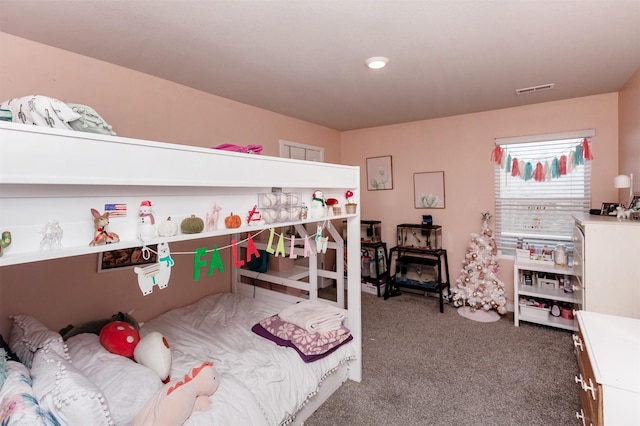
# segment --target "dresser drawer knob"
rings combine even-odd
[[[582,341],[580,340],[579,336],[574,334],[572,337],[573,339],[574,347],[579,348],[581,352],[582,351],[584,350],[583,347]]]
[[[586,381],[584,381],[582,387],[584,391],[588,393],[590,390],[593,401],[594,400],[596,400],[595,387],[590,377],[589,380],[589,385],[587,385]]]

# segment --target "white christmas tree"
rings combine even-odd
[[[497,262],[497,249],[492,230],[488,227],[492,215],[488,212],[482,213],[483,221],[481,234],[473,233],[463,264],[460,275],[456,281],[457,287],[452,290],[453,306],[460,307],[468,306],[471,312],[482,310],[487,311],[495,310],[502,315],[507,312],[504,284],[499,278],[499,266]]]

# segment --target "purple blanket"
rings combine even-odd
[[[291,323],[282,320],[276,315],[263,320],[252,327],[252,331],[258,335],[272,341],[280,346],[294,348],[305,362],[311,362],[326,356],[334,351],[343,344],[348,342],[353,339],[348,328],[342,326],[338,329],[325,333],[312,333]]]

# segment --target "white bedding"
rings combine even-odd
[[[316,393],[322,381],[342,364],[355,356],[356,352],[352,344],[346,344],[327,357],[311,363],[305,363],[293,349],[281,347],[253,333],[250,328],[262,319],[278,313],[278,309],[258,300],[234,294],[219,294],[205,297],[192,305],[172,310],[144,324],[140,329],[141,337],[152,331],[158,331],[166,337],[171,347],[172,358],[171,380],[184,377],[192,367],[204,361],[213,361],[220,375],[220,387],[211,398],[212,408],[207,412],[197,412],[188,420],[187,425],[227,425],[231,424],[272,425],[289,422],[302,407],[308,399]]]

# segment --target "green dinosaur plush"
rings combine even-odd
[[[59,331],[64,341],[71,337],[83,333],[90,333],[99,335],[102,328],[107,324],[113,321],[123,321],[128,323],[135,327],[138,331],[140,327],[138,323],[130,314],[119,312],[110,318],[106,319],[95,320],[76,327],[72,325],[69,325]]]

